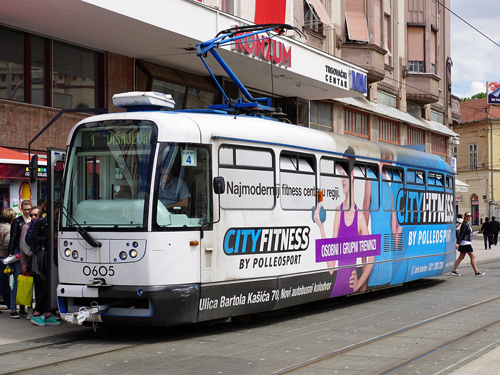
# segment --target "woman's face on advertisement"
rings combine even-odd
[[[341,180],[343,193],[346,194],[348,193],[349,187],[349,179],[345,178],[342,178]],[[347,172],[345,170],[342,166],[338,165],[337,168],[337,174],[343,176],[348,176]]]

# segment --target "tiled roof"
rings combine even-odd
[[[500,107],[495,105],[487,104],[485,98],[466,101],[460,102],[460,110],[462,121],[462,123],[474,122],[483,120],[488,119],[500,119]]]

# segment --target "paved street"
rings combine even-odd
[[[482,374],[493,373],[488,368],[496,363],[500,356],[494,348],[500,345],[500,291],[497,286],[500,281],[500,246],[491,250],[482,250],[482,237],[473,239],[480,270],[487,272],[484,278],[475,277],[466,259],[460,267],[461,277],[442,276],[409,286],[394,288],[384,291],[307,305],[298,311],[290,310],[262,315],[246,323],[237,323],[157,328],[135,327],[98,327],[96,334],[91,327],[63,325],[56,327],[37,327],[24,319],[12,320],[5,309],[0,316],[0,373],[40,374],[48,371],[52,374],[134,374],[147,372],[153,374],[280,374],[284,373],[303,374],[381,374],[385,373],[470,374],[482,368]]]

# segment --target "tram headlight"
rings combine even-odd
[[[64,244],[64,247],[67,247],[68,246],[68,242],[66,239],[63,244]]]
[[[71,255],[71,250],[68,248],[67,247],[64,251],[65,256],[68,257]]]
[[[78,251],[76,250],[75,249],[72,253],[72,257],[75,259],[77,259],[79,255]]]
[[[131,258],[136,258],[138,254],[136,250],[130,250],[129,254]]]
[[[136,248],[138,247],[138,242],[136,241],[135,240],[132,244],[133,247]]]
[[[125,251],[121,251],[123,252],[120,252],[119,256],[121,260],[126,260],[127,258],[127,253]]]

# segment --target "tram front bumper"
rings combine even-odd
[[[155,325],[168,325],[188,323],[195,323],[197,318],[199,295],[199,284],[159,286],[108,286],[90,287],[86,285],[59,284],[57,289],[58,305],[62,318],[79,325],[85,321],[92,322],[110,322]]]

